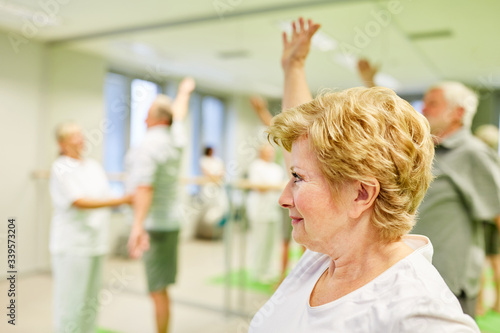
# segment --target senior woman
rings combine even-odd
[[[94,332],[99,307],[98,294],[100,287],[101,274],[104,255],[108,252],[108,243],[110,212],[106,207],[117,206],[131,201],[131,197],[112,198],[106,174],[100,165],[94,160],[82,157],[85,147],[84,137],[79,126],[70,121],[57,126],[56,135],[61,154],[52,164],[50,179],[50,192],[54,209],[51,226],[50,249],[52,259],[54,295],[54,332]]]
[[[289,159],[291,178],[280,198],[280,204],[289,210],[295,240],[308,249],[297,265],[271,298],[257,313],[250,324],[251,332],[480,332],[473,320],[463,313],[458,302],[430,261],[432,256],[432,246],[425,236],[407,235],[414,223],[416,211],[432,179],[431,170],[434,149],[427,120],[388,88],[357,88],[321,95],[311,101],[303,69],[311,37],[320,26],[309,21],[308,27],[300,18],[300,29],[295,26],[291,41],[284,37],[285,49],[282,61],[285,74],[285,91],[283,103],[285,107],[294,106],[274,118],[269,129],[270,138],[292,154]]]

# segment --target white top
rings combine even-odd
[[[264,223],[279,222],[282,218],[279,204],[278,202],[280,194],[280,190],[271,190],[263,192],[257,190],[253,190],[248,194],[247,205],[247,215],[251,223]],[[268,162],[261,159],[256,159],[250,165],[248,171],[248,179],[250,182],[262,185],[278,185],[283,183],[284,177],[284,172],[281,166],[273,162]]]
[[[223,161],[219,158],[215,156],[202,156],[200,160],[200,165],[202,169],[202,171],[208,173],[205,175],[210,176],[223,176],[225,171],[224,169],[224,165]]]
[[[431,263],[433,249],[429,239],[423,236],[411,235],[404,238],[405,243],[416,251],[398,262],[366,285],[332,302],[311,308],[309,301],[311,293],[318,279],[329,266],[330,258],[323,254],[307,250],[297,265],[271,298],[255,315],[250,325],[249,333],[268,332],[306,333],[335,332],[363,333],[420,332],[480,332],[474,320],[463,313],[459,303]]]
[[[50,245],[49,244],[51,254],[64,253],[83,255],[100,255],[108,252],[108,243],[110,212],[110,208],[86,209],[80,209],[71,205],[80,198],[97,199],[106,199],[111,197],[111,192],[105,172],[98,162],[90,159],[79,160],[66,156],[61,156],[56,159],[51,168],[50,185],[50,192],[54,209],[51,226]]]
[[[174,122],[170,128],[162,125],[152,127],[148,129],[141,143],[127,153],[125,165],[127,175],[126,186],[126,193],[133,193],[138,186],[153,186],[153,196],[148,215],[144,223],[145,229],[150,230],[165,231],[178,230],[180,226],[181,208],[179,194],[179,179],[182,149],[186,142],[185,132],[182,123]]]

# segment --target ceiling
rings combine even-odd
[[[9,0],[0,1],[0,27],[28,38],[48,43],[52,47],[70,47],[101,55],[108,59],[112,68],[172,76],[192,75],[203,86],[219,90],[279,96],[282,90],[282,76],[280,67],[281,31],[289,27],[289,22],[299,16],[313,19],[321,24],[320,35],[313,45],[306,69],[311,88],[315,91],[322,88],[344,88],[360,85],[354,66],[356,57],[365,57],[381,66],[378,84],[389,86],[401,93],[421,92],[429,85],[439,80],[454,79],[482,88],[500,88],[500,43],[497,38],[500,31],[500,0],[393,0],[389,1],[323,0],[201,0],[183,1],[161,0]]]

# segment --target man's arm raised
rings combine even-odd
[[[179,85],[177,95],[175,99],[172,104],[173,120],[176,121],[182,121],[186,116],[188,112],[189,106],[190,95],[194,90],[196,85],[194,80],[189,77],[185,77]]]

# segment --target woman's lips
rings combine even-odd
[[[300,217],[290,216],[291,220],[292,218],[291,223],[292,225],[297,224],[303,220],[304,219]]]

